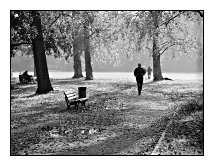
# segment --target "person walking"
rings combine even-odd
[[[152,70],[150,66],[149,65],[147,70],[148,72],[148,79],[152,78],[151,77],[151,74]]]
[[[141,93],[143,82],[143,77],[146,73],[146,69],[141,67],[141,65],[142,64],[138,63],[138,67],[134,70],[134,75],[136,78],[138,90],[138,95],[141,95]]]

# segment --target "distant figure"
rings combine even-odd
[[[151,77],[151,74],[152,70],[150,66],[149,65],[147,70],[148,72],[148,79],[152,78]]]
[[[27,69],[26,71],[24,71],[22,75],[25,76],[29,76],[28,73]]]
[[[30,82],[36,83],[36,82],[32,75],[28,75],[28,71],[26,70],[27,71],[23,72],[22,76],[24,76],[27,81]]]
[[[140,63],[138,63],[138,67],[134,70],[134,75],[136,78],[138,89],[138,95],[141,95],[141,93],[143,82],[143,77],[146,73],[146,71],[145,67],[143,68],[142,68]]]

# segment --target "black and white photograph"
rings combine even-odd
[[[203,73],[204,65],[203,36],[205,11],[201,10],[10,10],[10,152],[10,156],[129,156],[190,156],[204,156],[204,78]]]

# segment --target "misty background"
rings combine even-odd
[[[131,59],[127,58],[123,58],[119,64],[109,63],[108,62],[104,63],[97,61],[94,59],[92,59],[92,63],[93,71],[96,72],[131,72],[137,67],[137,63],[141,63],[144,66],[148,67],[149,64],[152,68],[153,66],[152,61],[152,57],[147,56],[143,56],[139,57],[135,56]],[[182,57],[175,58],[167,57],[169,58],[163,57],[165,58],[161,58],[162,70],[164,74],[164,72],[183,73],[190,73],[203,72],[203,58],[180,58]],[[33,57],[21,56],[16,56],[11,58],[11,70],[14,72],[28,70],[28,71],[32,71],[34,70]],[[48,68],[51,72],[51,70],[58,71],[73,71],[73,58],[70,58],[69,61],[66,61],[62,58],[55,58],[51,56],[47,56],[47,60]],[[84,63],[84,59],[82,56],[82,63],[83,71],[85,71]]]

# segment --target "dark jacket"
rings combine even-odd
[[[143,77],[146,73],[146,69],[139,67],[135,69],[134,72],[135,77]]]

